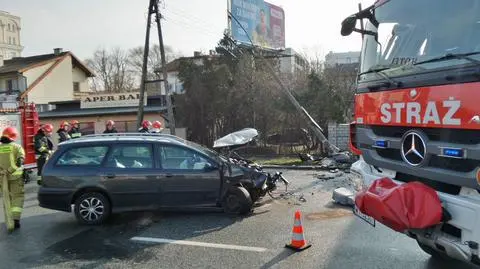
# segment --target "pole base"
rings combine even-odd
[[[307,249],[311,247],[311,244],[308,244],[300,248],[298,248],[288,244],[286,244],[285,247],[293,250],[297,252],[299,252]]]

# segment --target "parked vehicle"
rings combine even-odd
[[[342,25],[341,34],[346,36],[354,32],[362,32],[363,42],[361,57],[360,72],[356,89],[354,122],[351,126],[351,146],[353,151],[361,155],[361,159],[351,167],[352,174],[364,182],[368,189],[356,196],[357,214],[372,223],[372,218],[397,231],[403,232],[418,242],[421,249],[433,256],[447,259],[452,258],[480,265],[479,247],[480,241],[480,228],[477,224],[480,216],[480,117],[478,104],[480,99],[478,69],[480,59],[479,38],[480,1],[475,0],[459,1],[444,1],[422,0],[415,1],[379,0],[373,5],[345,19]],[[363,22],[361,28],[355,28],[359,21]]]
[[[142,210],[176,210],[181,209],[204,210],[223,210],[227,212],[242,214],[250,212],[254,204],[271,185],[268,181],[270,177],[264,172],[234,164],[225,157],[214,151],[202,146],[175,136],[160,134],[113,134],[91,135],[60,143],[57,149],[45,166],[42,176],[42,184],[38,193],[40,207],[69,212],[73,210],[79,222],[85,224],[99,224],[105,221],[111,213]]]

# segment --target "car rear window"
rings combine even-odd
[[[91,146],[89,147],[82,147],[74,148],[70,149],[63,153],[57,161],[55,165],[66,166],[100,166],[108,150],[108,146]]]

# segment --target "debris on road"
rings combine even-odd
[[[349,206],[353,206],[354,204],[354,198],[355,194],[354,191],[348,189],[344,187],[340,187],[342,188],[338,188],[333,191],[332,199],[337,203],[343,205]]]
[[[350,216],[354,215],[352,211],[347,209],[336,209],[334,210],[329,210],[321,212],[310,213],[306,215],[306,219],[311,220],[325,220]]]

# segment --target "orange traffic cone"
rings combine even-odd
[[[294,223],[293,230],[292,239],[290,244],[286,245],[286,247],[292,249],[296,251],[302,251],[310,247],[311,247],[311,245],[306,243],[308,242],[305,240],[301,217],[301,213],[298,209],[295,213]]]

